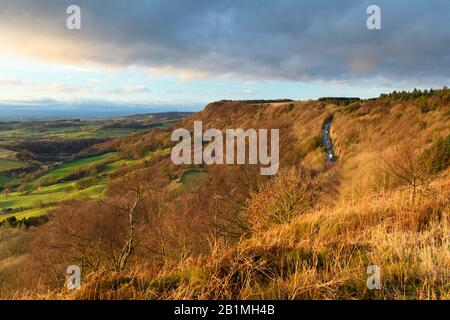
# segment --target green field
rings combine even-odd
[[[11,170],[23,168],[28,166],[29,165],[25,162],[16,159],[16,152],[11,151],[3,148],[0,148],[0,175],[2,172],[6,172]],[[6,177],[4,177],[0,176],[0,186],[8,182]]]
[[[52,170],[52,171],[36,180],[36,182],[43,181],[50,178],[57,180],[61,179],[71,174],[74,170],[87,167],[109,161],[113,161],[118,156],[118,152],[107,153],[102,155],[90,157],[83,158],[73,162],[64,165],[56,169]]]
[[[26,167],[26,164],[20,161],[12,160],[8,160],[0,159],[0,173],[3,172],[15,169],[23,168]]]
[[[22,220],[28,218],[41,216],[47,214],[50,209],[51,208],[36,208],[38,209],[33,209],[21,212],[16,213],[6,214],[0,215],[0,222],[2,222],[7,219],[11,217],[16,217],[17,220]]]
[[[180,115],[160,114],[162,115],[140,115],[129,117],[94,120],[58,120],[0,123],[0,191],[4,191],[0,195],[0,222],[9,217],[15,216],[18,220],[47,213],[53,205],[64,200],[87,197],[92,198],[100,197],[105,189],[109,179],[109,175],[124,167],[141,165],[156,155],[169,153],[170,149],[149,153],[137,160],[125,159],[117,152],[111,152],[100,155],[81,158],[69,163],[71,158],[76,157],[78,151],[69,154],[65,153],[69,149],[61,151],[61,157],[57,157],[60,149],[55,152],[51,148],[39,150],[40,140],[46,143],[70,141],[76,143],[85,139],[103,139],[119,137],[138,132],[147,131],[151,128],[172,125],[180,119]],[[33,172],[20,171],[12,173],[7,171],[27,167],[35,163],[37,170]],[[186,177],[186,185],[195,185],[195,177]],[[45,172],[44,168],[57,165],[58,161],[64,161],[62,165]],[[13,190],[2,190],[8,184],[13,184]],[[38,164],[42,164],[42,170],[38,170]],[[89,170],[96,165],[96,171]],[[24,157],[31,160],[21,160]],[[20,154],[20,159],[16,158]]]
[[[137,160],[129,160],[121,158],[119,152],[112,152],[100,155],[83,158],[52,170],[43,176],[29,183],[29,187],[35,186],[40,181],[51,178],[55,183],[37,188],[33,188],[22,193],[17,191],[6,194],[4,193],[0,195],[0,210],[4,210],[5,214],[0,214],[0,222],[6,218],[14,216],[19,220],[29,217],[42,215],[52,209],[44,206],[66,200],[85,197],[94,198],[100,197],[105,189],[108,175],[124,167],[140,164],[159,154],[167,154],[171,149],[165,149],[153,153],[149,153],[141,159]],[[61,181],[61,179],[70,175],[73,170],[93,166],[91,165],[106,163],[104,170],[95,176],[95,185],[89,187],[81,190],[77,186],[78,181],[83,180],[69,181]],[[208,175],[202,168],[194,168],[184,173],[177,183],[178,187],[185,191],[194,192],[206,181]],[[0,183],[6,183],[14,181],[10,178],[4,177],[0,177]],[[6,213],[11,209],[19,211],[14,213]]]
[[[60,141],[65,140],[92,139],[99,139],[120,137],[137,132],[147,131],[151,128],[133,126],[132,123],[140,125],[151,125],[154,127],[164,127],[172,125],[178,121],[178,119],[168,120],[159,120],[152,116],[146,115],[133,117],[136,119],[126,118],[121,118],[97,120],[85,120],[81,121],[67,120],[37,121],[17,123],[0,124],[0,145],[10,145],[20,141],[40,140],[40,139]],[[131,127],[115,127],[110,125],[113,124],[131,124]],[[0,158],[2,158],[2,149],[0,146]]]
[[[98,139],[120,137],[135,132],[144,131],[141,129],[126,129],[120,128],[104,129],[98,124],[94,122],[86,122],[79,126],[75,126],[66,128],[19,128],[12,130],[8,130],[0,131],[0,143],[10,144],[20,140],[31,140],[46,139],[57,140],[80,139],[90,139],[94,138]],[[0,150],[0,156],[1,154],[1,148]]]
[[[1,187],[10,182],[12,182],[13,179],[8,177],[2,176],[0,176],[0,187]]]
[[[105,188],[106,178],[98,179],[97,184],[81,190],[77,189],[76,185],[77,181],[60,182],[50,185],[37,188],[31,191],[21,193],[17,191],[0,195],[0,209],[6,209],[25,210],[22,211],[0,215],[0,221],[12,216],[14,216],[19,220],[28,217],[45,214],[50,208],[42,208],[43,205],[55,203],[65,200],[84,197],[95,198],[100,197]],[[30,182],[29,186],[35,185],[40,180],[45,179],[50,177],[56,180],[63,178],[70,174],[74,169],[87,167],[107,161],[114,161],[119,155],[115,152],[111,152],[106,154],[84,158],[64,165],[51,171],[44,176],[34,181]],[[0,177],[0,183],[5,184],[14,180],[6,177]],[[110,172],[115,171],[118,167],[122,160],[117,160],[117,166],[112,165]]]
[[[115,161],[109,162],[106,166],[104,171],[102,172],[108,174],[117,170],[123,167],[141,164],[152,159],[153,157],[158,156],[170,154],[171,150],[172,149],[168,148],[166,149],[158,150],[154,152],[150,152],[146,154],[140,159],[136,160],[120,159]]]
[[[7,195],[3,194],[0,201],[0,209],[9,208],[15,209],[20,208],[35,208],[45,204],[57,202],[78,197],[97,197],[103,192],[104,188],[103,184],[93,186],[83,190],[78,190],[74,188],[75,182],[71,182],[69,183],[62,183],[40,188],[27,194],[22,194],[18,192],[13,192]]]

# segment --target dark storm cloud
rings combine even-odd
[[[281,1],[247,0],[238,1],[224,0],[197,0],[187,1],[162,0],[134,1],[112,0],[106,1],[2,0],[0,7],[0,24],[18,32],[29,32],[30,36],[60,39],[76,44],[76,48],[51,48],[67,59],[117,66],[137,65],[145,67],[176,71],[181,70],[204,75],[231,75],[243,79],[329,80],[348,81],[357,81],[361,79],[375,79],[379,82],[397,80],[447,84],[450,68],[450,0],[427,0],[368,1],[354,0]],[[82,9],[82,31],[65,30],[65,8],[70,4],[79,4]],[[374,31],[366,29],[366,9],[369,4],[378,4],[382,11],[382,30]]]

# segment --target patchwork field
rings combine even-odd
[[[62,120],[42,121],[16,122],[0,123],[0,145],[9,145],[22,140],[26,141],[43,139],[58,140],[83,139],[102,139],[120,137],[135,132],[145,131],[149,129],[168,126],[174,124],[186,115],[185,113],[161,113],[159,114],[146,114],[142,115],[117,118],[93,120]],[[2,149],[0,146],[0,158],[2,158]]]
[[[3,210],[4,214],[0,216],[0,222],[14,215],[18,220],[29,217],[45,214],[48,210],[46,206],[54,204],[60,201],[74,198],[87,197],[94,198],[100,196],[105,188],[106,178],[96,179],[94,185],[80,189],[76,183],[89,178],[78,179],[73,181],[56,182],[66,177],[71,174],[74,170],[81,169],[110,160],[117,158],[117,153],[110,153],[102,155],[85,158],[62,166],[51,171],[45,175],[35,180],[28,183],[28,190],[24,191],[4,192],[0,199],[0,210]],[[39,183],[51,178],[56,183],[41,187]],[[15,181],[9,178],[3,177],[0,180],[3,185]],[[114,172],[112,169],[109,173]],[[15,211],[11,213],[7,212]]]
[[[171,151],[165,148],[155,152],[148,152],[138,159],[134,160],[124,156],[119,152],[102,151],[98,152],[83,152],[93,145],[131,134],[135,134],[155,128],[162,128],[175,124],[187,115],[186,113],[170,113],[146,114],[126,117],[92,120],[59,120],[18,122],[0,122],[0,222],[13,216],[18,220],[39,216],[45,214],[63,200],[86,197],[93,198],[101,196],[106,187],[110,175],[119,170],[126,167],[140,165],[149,160],[156,154],[166,154]]]
[[[0,222],[11,217],[20,220],[45,214],[60,202],[64,200],[87,197],[94,198],[101,196],[106,187],[110,175],[118,170],[128,166],[140,165],[151,159],[156,154],[167,154],[170,149],[162,149],[156,152],[149,152],[136,160],[126,158],[119,152],[107,152],[90,156],[82,155],[77,153],[88,148],[91,144],[82,142],[92,139],[93,143],[144,131],[171,125],[179,119],[182,114],[174,113],[163,114],[141,115],[114,119],[82,121],[78,120],[65,120],[0,123],[0,193]],[[34,165],[36,169],[24,171],[16,169],[22,169]],[[58,159],[58,153],[64,154],[64,158]],[[34,152],[39,152],[38,156],[34,156]]]
[[[87,168],[87,167],[106,162],[112,162],[113,159],[117,158],[118,153],[113,152],[97,156],[90,157],[84,158],[78,160],[64,165],[52,171],[36,180],[36,182],[42,181],[49,178],[57,180],[61,179],[65,177],[75,170],[83,168]]]
[[[8,160],[0,159],[0,173],[11,170],[26,167],[26,164],[20,161],[12,160]]]
[[[12,217],[21,220],[27,218],[40,216],[45,214],[60,201],[83,198],[83,197],[94,198],[100,197],[105,189],[107,184],[109,175],[122,168],[138,165],[150,160],[153,156],[168,154],[171,149],[163,149],[156,152],[151,152],[147,154],[141,159],[135,160],[124,159],[119,152],[111,152],[99,155],[82,158],[75,161],[64,164],[33,180],[26,183],[26,187],[24,191],[20,191],[4,192],[0,197],[0,222]],[[207,173],[199,172],[189,172],[178,182],[179,186],[186,190],[189,189],[196,190],[204,179]],[[74,172],[81,171],[88,171],[93,168],[101,168],[91,175],[67,181],[64,179],[70,179]],[[20,184],[21,180],[0,176],[0,186],[4,186],[7,184]],[[48,183],[48,185],[43,185],[43,183]]]
[[[2,222],[8,219],[9,218],[15,217],[18,221],[29,218],[35,217],[39,217],[44,215],[47,214],[50,209],[51,208],[40,208],[36,209],[33,209],[24,211],[19,213],[15,213],[7,214],[0,215],[0,222]]]
[[[13,178],[2,176],[0,176],[0,187],[2,187],[6,184],[9,183],[14,180]]]

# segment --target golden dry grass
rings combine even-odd
[[[153,268],[137,268],[125,274],[102,272],[89,275],[85,278],[83,288],[75,292],[50,293],[37,298],[78,299],[450,299],[450,229],[450,170],[437,180],[421,190],[418,199],[412,203],[409,189],[400,189],[394,192],[376,194],[353,201],[343,201],[331,209],[323,207],[300,216],[289,223],[273,227],[264,232],[260,232],[232,247],[217,244],[211,249],[212,254],[198,259],[189,258],[157,271]],[[371,263],[381,267],[382,290],[368,290],[366,284],[367,278],[366,269]]]
[[[294,206],[296,185],[282,179],[270,181],[259,189],[264,193],[260,198],[251,196],[246,209],[253,223],[253,234],[233,244],[211,240],[210,254],[194,255],[156,265],[137,263],[121,273],[104,270],[85,275],[81,291],[48,291],[41,289],[16,293],[16,297],[28,299],[450,299],[450,202],[450,169],[420,185],[414,198],[409,187],[384,182],[380,164],[383,156],[401,142],[418,144],[421,151],[439,138],[450,134],[450,114],[445,106],[423,114],[414,104],[394,103],[388,105],[381,100],[362,102],[358,108],[350,109],[315,101],[268,104],[243,104],[239,102],[222,102],[209,105],[206,110],[185,121],[183,127],[192,129],[192,120],[203,120],[205,128],[260,128],[281,127],[284,144],[281,149],[284,167],[301,165],[311,170],[315,178],[330,174],[340,178],[333,186],[339,191],[339,195],[319,189],[326,200],[306,206]],[[331,133],[339,160],[332,168],[325,163],[323,152],[312,143],[321,132],[323,121],[333,113],[334,117]],[[368,290],[366,268],[372,263],[381,267],[382,290]],[[265,213],[278,215],[279,207],[288,207],[287,219],[267,224]],[[270,185],[277,189],[271,192]]]

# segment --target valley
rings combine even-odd
[[[72,300],[76,310],[85,316],[85,300],[104,300],[110,303],[96,303],[103,314],[137,316],[150,309],[150,318],[163,319],[287,318],[292,314],[331,312],[353,314],[352,305],[364,300],[419,301],[399,308],[403,317],[423,300],[450,300],[450,41],[450,1],[331,1],[116,1],[30,1],[0,0],[0,285],[0,300],[46,300],[46,316],[64,314]],[[29,311],[37,316],[39,303],[23,309],[14,301],[10,313]],[[111,300],[130,301],[122,308]],[[440,302],[427,305],[435,312]],[[55,312],[58,304],[65,310]]]
[[[1,124],[12,129],[0,132],[4,138],[0,152],[4,165],[0,180],[0,297],[20,296],[25,299],[408,299],[420,298],[448,299],[449,241],[448,225],[450,201],[450,90],[445,88],[431,91],[396,92],[373,99],[339,98],[299,101],[286,100],[220,101],[209,103],[202,112],[166,119],[167,123],[132,130],[126,134],[115,131],[123,120],[111,119],[111,123],[81,123],[77,128],[89,126],[94,131],[84,136],[72,128],[41,130],[35,136],[32,131],[43,124]],[[200,120],[204,129],[214,128],[222,132],[230,128],[279,130],[279,172],[273,176],[261,175],[259,167],[246,160],[243,164],[195,163],[174,163],[170,156],[177,143],[170,138],[175,130],[182,129],[192,136]],[[65,270],[75,263],[82,268],[83,280],[81,289],[68,292],[64,286]],[[367,291],[367,268],[372,265],[381,266],[383,290]],[[32,270],[34,278],[19,270]],[[19,140],[12,139],[11,130],[15,130]],[[67,138],[59,129],[68,131]]]
[[[44,215],[62,201],[75,198],[93,198],[100,197],[111,174],[124,167],[141,163],[152,158],[152,153],[147,154],[144,158],[139,160],[127,159],[117,152],[100,153],[93,151],[82,152],[97,143],[101,143],[116,138],[157,128],[161,128],[177,124],[187,113],[168,113],[164,114],[139,115],[121,118],[88,121],[76,120],[60,120],[0,123],[0,189],[2,193],[0,197],[0,223],[10,218],[19,221]]]

